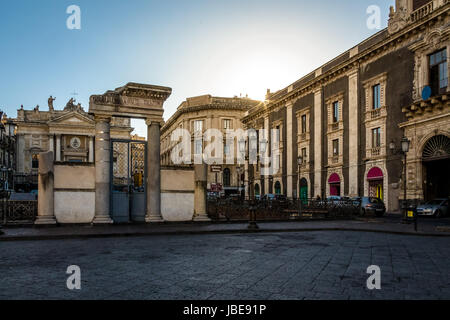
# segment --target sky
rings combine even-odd
[[[0,108],[10,117],[16,117],[18,108],[32,109],[38,104],[41,110],[48,110],[47,100],[50,95],[56,97],[55,108],[62,109],[70,98],[74,97],[88,111],[89,97],[124,85],[130,81],[171,87],[174,91],[165,104],[164,119],[168,119],[186,98],[206,94],[224,97],[243,96],[262,101],[268,88],[273,92],[285,87],[379,31],[367,28],[368,6],[377,5],[381,10],[381,29],[387,26],[389,7],[395,0],[257,0],[169,0],[163,1],[141,0],[1,0],[0,5]],[[65,12],[70,5],[77,5],[81,11],[81,29],[68,30],[66,22],[71,15]],[[132,121],[137,133],[146,137],[144,121]]]

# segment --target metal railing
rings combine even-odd
[[[255,212],[257,221],[279,221],[298,220],[316,218],[322,219],[333,218],[351,218],[360,215],[361,211],[360,202],[349,200],[320,200],[314,199],[292,200],[261,200],[257,201],[222,199],[210,199],[207,203],[207,212],[209,217],[214,221],[248,221],[252,212]]]
[[[0,224],[5,225],[29,224],[33,224],[36,219],[37,215],[38,207],[38,201],[27,201],[9,200],[3,199],[0,204]]]

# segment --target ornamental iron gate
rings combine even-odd
[[[147,170],[146,165],[147,161],[147,142],[143,141],[121,140],[112,140],[111,165],[111,219],[116,223],[145,222],[146,208],[146,178]]]

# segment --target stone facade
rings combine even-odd
[[[260,102],[244,98],[227,98],[213,97],[209,95],[189,98],[180,105],[175,113],[163,126],[161,132],[161,164],[165,166],[174,164],[171,157],[173,148],[179,143],[171,141],[171,136],[175,129],[187,129],[191,134],[192,141],[191,145],[192,155],[196,152],[194,141],[194,137],[198,129],[202,135],[207,129],[216,129],[222,131],[224,138],[224,145],[227,144],[225,132],[228,130],[235,130],[244,129],[240,120],[250,108],[255,106]],[[224,165],[208,166],[207,183],[207,190],[222,190],[227,193],[238,193],[243,185],[242,177],[244,173],[244,167],[237,165],[236,158],[232,164],[228,165],[224,159]],[[234,142],[235,149],[233,155],[237,155],[236,142]],[[201,151],[205,150],[206,145],[204,142],[201,147]],[[190,163],[194,162],[193,156]]]
[[[95,121],[93,116],[86,113],[80,105],[76,106],[68,105],[62,110],[56,110],[52,108],[47,111],[41,111],[38,106],[33,110],[25,110],[22,106],[17,113],[17,118],[13,120],[16,127],[17,146],[16,183],[16,188],[34,188],[33,177],[37,176],[38,168],[38,155],[43,152],[50,151],[54,152],[54,158],[55,162],[70,162],[93,163],[95,159],[94,149],[95,125]],[[130,139],[133,128],[130,125],[130,119],[124,118],[113,118],[112,124],[111,134],[113,138],[122,139]],[[24,179],[28,177],[31,179]]]
[[[242,120],[247,129],[266,129],[279,126],[285,145],[281,144],[281,173],[277,176],[261,176],[260,165],[247,166],[247,177],[254,177],[251,182],[247,179],[246,184],[263,193],[275,193],[275,184],[281,182],[283,194],[290,198],[296,198],[300,193],[300,180],[304,188],[307,183],[307,193],[303,188],[303,197],[352,196],[377,196],[383,199],[390,211],[396,211],[399,207],[398,199],[401,192],[403,161],[397,150],[404,133],[412,142],[411,150],[408,154],[408,195],[412,198],[424,198],[420,171],[423,147],[427,140],[436,135],[449,136],[448,81],[437,97],[433,95],[427,102],[422,100],[422,90],[433,81],[429,55],[441,50],[447,50],[443,60],[448,60],[450,23],[449,14],[449,4],[447,0],[422,1],[416,0],[397,0],[395,9],[391,8],[389,26],[286,88],[273,93],[268,92],[265,102],[251,109]],[[448,78],[448,65],[440,81]]]

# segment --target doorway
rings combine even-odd
[[[143,141],[123,140],[111,140],[111,175],[112,179],[111,184],[111,219],[116,223],[145,222],[146,210],[146,191],[147,170],[146,166],[147,160],[147,142]]]

